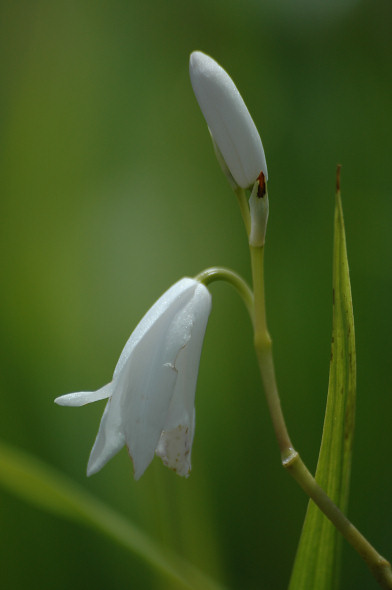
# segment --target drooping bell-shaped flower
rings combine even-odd
[[[58,397],[54,402],[64,406],[79,406],[109,397],[89,460],[87,470],[87,475],[96,474],[125,444],[133,461],[135,480],[142,475],[156,453],[167,466],[183,476],[188,476],[191,466],[191,451],[194,433],[195,417],[194,401],[197,377],[202,345],[211,305],[211,295],[205,286],[194,279],[183,278],[162,295],[142,319],[128,340],[120,356],[111,382],[95,392],[76,392]]]
[[[217,62],[207,55],[199,51],[194,51],[190,57],[190,76],[193,89],[214,141],[216,153],[222,167],[229,177],[231,183],[243,188],[252,187],[262,172],[268,181],[268,173],[263,146],[258,131],[246,106],[233,81],[227,73]]]

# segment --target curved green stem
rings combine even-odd
[[[292,445],[285,422],[280,402],[276,381],[272,352],[272,341],[267,328],[265,308],[264,281],[264,247],[251,247],[250,248],[254,294],[254,343],[260,369],[266,397],[275,432],[282,456],[291,451]]]
[[[195,280],[207,285],[215,281],[221,280],[230,283],[235,289],[241,297],[249,313],[252,323],[254,322],[253,311],[254,313],[254,298],[251,289],[241,276],[229,269],[222,267],[211,267],[203,271],[196,276]]]
[[[266,324],[264,285],[264,247],[250,247],[254,292],[254,342],[260,370],[268,405],[282,457],[282,464],[305,492],[315,503],[365,561],[382,588],[392,590],[392,573],[390,563],[381,556],[353,525],[317,483],[292,445],[286,426],[280,402],[276,381],[272,350],[272,343]]]

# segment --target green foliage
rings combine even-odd
[[[0,442],[0,485],[21,498],[39,508],[65,518],[88,525],[101,532],[144,560],[162,575],[177,583],[179,588],[219,590],[219,586],[191,565],[177,556],[158,546],[130,522],[90,494],[86,492],[64,476],[32,456]]]
[[[344,164],[346,225],[349,234],[351,281],[355,287],[356,337],[361,393],[357,410],[352,488],[356,497],[354,522],[391,556],[385,515],[390,513],[392,470],[386,467],[386,452],[392,447],[391,342],[392,247],[391,150],[392,125],[390,59],[392,48],[390,0],[357,0],[322,2],[289,0],[104,2],[1,1],[0,36],[1,269],[0,312],[0,431],[2,440],[33,453],[102,499],[155,540],[234,588],[286,590],[298,537],[298,518],[307,500],[281,470],[252,345],[251,325],[237,294],[225,284],[212,285],[213,303],[202,356],[196,398],[196,430],[191,477],[185,482],[155,461],[139,482],[131,480],[132,466],[125,449],[99,474],[85,481],[85,468],[105,405],[66,411],[54,405],[54,397],[83,388],[92,390],[109,381],[123,345],[145,312],[173,282],[215,264],[229,266],[250,280],[248,247],[237,202],[214,157],[212,146],[189,82],[188,56],[195,49],[206,51],[228,69],[239,88],[263,139],[268,163],[270,210],[265,267],[268,322],[273,340],[279,390],[289,429],[306,463],[316,465],[326,396],[330,289],[329,273],[331,232],[329,183],[337,157]],[[19,501],[0,486],[1,587],[15,590],[168,589],[168,580],[152,578],[146,564],[90,527],[73,526]],[[364,588],[363,566],[349,549],[342,570],[344,588]]]
[[[354,426],[356,389],[356,366],[354,324],[343,215],[339,189],[336,195],[335,214],[333,269],[333,319],[331,357],[328,394],[322,440],[315,478],[341,510],[345,512],[348,500],[352,445]],[[307,511],[289,588],[293,590],[332,590],[338,586],[339,574],[341,539],[335,528],[310,500]]]

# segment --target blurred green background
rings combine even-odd
[[[145,311],[177,279],[217,264],[231,267],[250,279],[247,243],[236,201],[214,157],[207,129],[190,87],[187,56],[196,48],[210,54],[229,71],[240,90],[262,135],[269,168],[270,216],[266,257],[267,305],[282,401],[292,439],[312,471],[315,467],[322,428],[330,355],[332,231],[336,163],[342,163],[342,188],[356,325],[358,365],[358,404],[349,516],[386,557],[392,558],[391,498],[392,382],[391,113],[392,6],[390,0],[281,0],[57,1],[26,1],[0,3],[1,294],[0,437],[53,465],[140,526],[157,541],[172,548],[230,588],[278,590],[286,588],[308,500],[283,470],[260,385],[246,312],[236,294],[227,285],[212,284],[213,306],[202,356],[197,393],[197,425],[191,478],[183,481],[155,460],[139,482],[133,480],[127,451],[122,451],[97,475],[87,480],[84,471],[105,403],[74,410],[56,407],[52,399],[65,392],[95,389],[108,382],[125,341]],[[172,588],[136,558],[96,533],[38,511],[0,488],[0,582],[3,589]],[[342,588],[369,589],[377,587],[360,558],[345,545]]]

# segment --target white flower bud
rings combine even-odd
[[[193,89],[214,141],[231,175],[238,186],[244,188],[252,187],[262,171],[266,181],[268,178],[267,167],[262,143],[258,131],[246,106],[233,81],[227,73],[217,62],[207,55],[199,51],[194,51],[190,57],[190,76]]]

